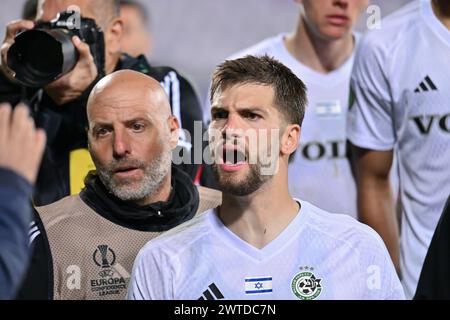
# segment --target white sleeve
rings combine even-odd
[[[365,278],[365,283],[367,290],[367,294],[366,299],[373,300],[404,300],[405,297],[403,289],[388,251],[381,237],[372,229],[368,227],[369,234],[369,238],[359,245],[360,253],[363,255],[360,261],[360,265],[362,266]]]
[[[128,289],[127,300],[174,300],[172,277],[172,268],[169,259],[159,250],[147,250],[151,248],[144,247],[138,255],[135,261],[131,278]]]
[[[393,105],[389,80],[387,74],[387,67],[386,62],[388,58],[387,50],[381,45],[377,44],[376,39],[368,38],[364,38],[361,42],[356,54],[351,80],[351,94],[347,122],[347,136],[351,143],[359,147],[374,150],[385,151],[393,149],[396,140],[393,119]]]

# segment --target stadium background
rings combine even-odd
[[[168,65],[177,69],[191,80],[202,103],[206,98],[210,75],[216,64],[231,54],[258,42],[263,39],[281,32],[290,32],[294,27],[298,18],[298,5],[292,0],[146,0],[140,2],[146,6],[150,13],[150,25],[154,38],[154,50],[150,62],[155,65]],[[21,10],[25,0],[2,0],[0,14],[0,39],[4,38],[5,26],[9,21],[20,18]],[[380,6],[382,18],[411,0],[372,0],[371,4]],[[364,14],[358,25],[358,31],[365,31],[368,14]]]

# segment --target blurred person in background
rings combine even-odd
[[[123,22],[123,33],[121,41],[121,45],[122,51],[127,53],[132,56],[137,57],[142,54],[151,57],[152,41],[151,34],[149,30],[150,18],[146,7],[145,7],[139,2],[131,0],[120,0],[120,16]]]
[[[45,145],[45,132],[41,129],[36,129],[32,118],[30,117],[28,107],[24,105],[17,106],[13,112],[10,105],[0,104],[0,111],[0,299],[11,299],[15,297],[16,291],[20,284],[26,271],[30,255],[28,231],[32,218],[32,211],[31,200],[33,187]]]
[[[376,230],[384,240],[401,275],[407,298],[413,298],[428,247],[450,191],[450,152],[450,126],[448,78],[450,71],[450,2],[446,0],[415,0],[381,21],[381,29],[368,32],[359,46],[351,79],[351,86],[354,99],[349,109],[347,134],[352,146],[358,189],[358,209],[361,220]],[[399,175],[399,197],[401,204],[401,223],[399,227],[389,179],[395,153]]]

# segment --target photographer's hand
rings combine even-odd
[[[14,72],[8,67],[7,62],[7,54],[9,49],[12,45],[14,43],[14,39],[17,33],[22,30],[28,30],[34,28],[34,22],[27,20],[16,20],[7,24],[5,38],[1,46],[1,62],[0,69],[7,78],[12,82],[17,82],[14,78]]]
[[[26,179],[32,184],[35,182],[40,163],[45,145],[46,137],[45,132],[41,129],[35,129],[34,120],[30,117],[29,108],[24,105],[18,105],[13,111],[9,104],[0,104],[0,167],[12,170]]]
[[[97,68],[95,64],[88,45],[80,40],[77,36],[73,36],[72,40],[79,53],[79,59],[73,70],[69,73],[48,85],[44,89],[45,91],[57,105],[63,105],[76,99],[83,94],[83,93],[92,83],[96,78],[98,74]]]

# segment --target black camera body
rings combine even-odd
[[[103,32],[93,19],[81,17],[78,11],[63,11],[53,20],[49,22],[38,21],[33,29],[24,31],[20,33],[15,37],[15,41],[8,51],[8,55],[7,59],[9,68],[15,72],[15,78],[25,86],[32,87],[41,88],[52,82],[71,71],[78,61],[79,57],[78,51],[72,42],[72,36],[78,36],[84,43],[88,44],[100,77],[105,74],[105,45]]]

